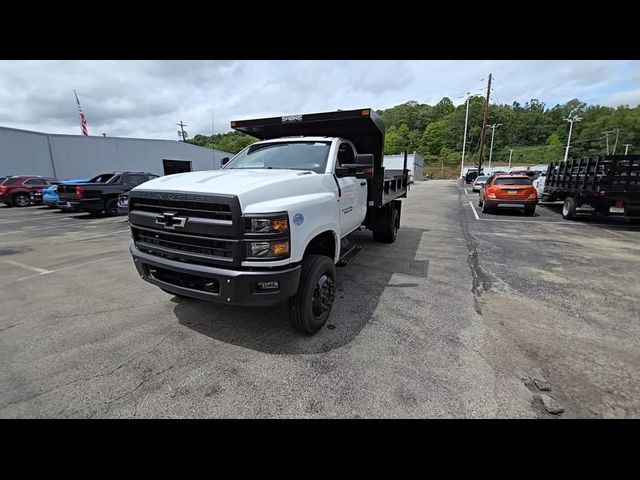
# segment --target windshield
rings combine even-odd
[[[478,182],[486,181],[489,177],[487,176],[479,176],[481,177],[477,177],[476,180]]]
[[[236,156],[223,168],[227,169],[280,169],[307,170],[319,173],[325,172],[330,146],[330,142],[276,142],[278,143],[255,144],[251,145]]]

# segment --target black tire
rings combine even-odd
[[[29,206],[31,202],[30,195],[23,193],[18,193],[12,197],[12,204],[17,207],[25,207]]]
[[[297,330],[309,334],[313,334],[320,330],[325,323],[330,313],[335,296],[335,266],[331,258],[323,255],[309,255],[303,258],[298,292],[289,299],[289,311],[291,324]]]
[[[482,207],[483,206],[483,202],[480,197],[478,200],[478,207]]]
[[[115,198],[110,198],[105,201],[105,209],[104,209],[106,216],[114,216],[118,215],[117,199]]]
[[[575,199],[572,197],[567,197],[564,202],[562,209],[562,216],[564,219],[571,220],[575,219],[577,205]]]
[[[398,209],[394,208],[393,202],[391,203],[381,209],[381,211],[376,212],[376,215],[374,219],[373,232],[373,238],[375,242],[390,243],[395,242],[399,225]]]
[[[534,205],[532,206],[525,206],[524,209],[524,214],[527,216],[534,216],[536,208],[536,206]]]
[[[482,210],[480,211],[485,214],[490,212],[491,210],[491,208],[487,206],[487,203],[485,202],[483,202],[482,206]]]

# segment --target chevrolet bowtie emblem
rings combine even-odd
[[[167,229],[183,228],[185,226],[187,219],[186,217],[179,217],[172,213],[166,212],[156,217],[155,223],[163,225]]]

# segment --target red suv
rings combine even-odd
[[[536,189],[532,185],[532,181],[528,176],[519,174],[493,174],[480,189],[478,206],[482,207],[482,213],[487,213],[500,206],[515,205],[524,207],[524,213],[528,216],[533,216],[538,202]]]
[[[30,205],[32,197],[37,198],[41,193],[42,189],[50,185],[57,180],[49,177],[32,176],[16,176],[8,177],[0,186],[0,201],[9,206],[25,207]]]

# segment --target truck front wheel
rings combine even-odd
[[[289,301],[290,320],[294,328],[308,334],[314,334],[324,325],[331,311],[335,295],[336,288],[335,279],[335,266],[331,258],[323,255],[308,255],[303,258],[299,287],[298,291]]]

